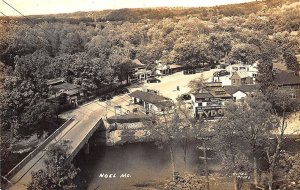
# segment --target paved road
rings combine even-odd
[[[115,115],[115,110],[114,106],[117,105],[122,106],[122,112],[124,113],[128,110],[132,111],[132,106],[129,105],[130,98],[127,94],[114,97],[111,101],[110,106],[103,102],[96,100],[80,107],[74,110],[69,111],[64,113],[59,116],[66,119],[71,118],[76,119],[68,126],[53,140],[45,148],[45,150],[39,153],[19,171],[16,175],[12,177],[12,182],[17,184],[10,188],[12,190],[19,190],[26,189],[27,184],[31,181],[31,172],[44,168],[44,162],[46,155],[46,151],[48,147],[52,144],[56,143],[60,140],[70,140],[71,150],[69,151],[73,152],[79,145],[84,138],[92,129],[98,121],[102,118],[110,117]],[[176,97],[181,94],[189,91],[187,85],[189,81],[200,77],[200,74],[189,75],[185,75],[181,72],[172,75],[163,77],[161,80],[162,82],[158,84],[146,84],[147,87],[155,88],[159,89],[161,94],[171,98],[175,100]],[[208,71],[203,73],[204,78],[211,77],[214,71]],[[143,89],[145,86],[135,88],[130,89],[131,92],[139,89]],[[181,88],[180,91],[174,91],[178,84]],[[120,110],[117,110],[117,113],[120,113]]]
[[[9,189],[14,190],[19,190],[26,189],[27,184],[31,181],[31,171],[37,171],[40,169],[44,168],[44,163],[46,151],[48,147],[52,144],[56,143],[61,140],[66,140],[70,141],[71,148],[70,152],[72,152],[78,147],[81,142],[85,137],[93,128],[98,121],[102,118],[105,112],[105,108],[99,106],[99,109],[88,109],[84,107],[80,108],[76,111],[74,115],[70,114],[69,116],[75,116],[75,120],[69,125],[53,140],[45,148],[45,150],[40,152],[20,170],[17,174],[13,176],[11,181],[16,184]],[[109,112],[110,115],[114,112]]]
[[[188,75],[183,75],[183,72],[179,72],[172,75],[165,76],[161,78],[160,77],[161,83],[146,83],[145,86],[146,88],[154,90],[158,90],[160,95],[170,98],[175,101],[177,97],[181,95],[190,91],[190,88],[188,87],[188,83],[192,80],[200,78],[202,74],[204,80],[208,82],[211,82],[211,76],[212,78],[214,72],[218,70],[219,69],[212,69],[212,70],[194,74]],[[177,90],[177,86],[179,86],[179,91]]]

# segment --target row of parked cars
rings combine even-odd
[[[111,100],[113,97],[114,96],[122,94],[125,94],[130,92],[127,88],[123,87],[124,88],[120,88],[116,89],[112,92],[102,95],[99,97],[99,101],[102,101]]]
[[[230,72],[226,70],[221,70],[216,72],[212,75],[215,76],[220,76],[218,77],[222,76],[225,76],[230,75]]]

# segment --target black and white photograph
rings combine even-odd
[[[0,190],[300,190],[300,0],[25,0],[0,0],[0,169],[1,173]]]

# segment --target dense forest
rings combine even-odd
[[[268,0],[234,5],[228,5],[205,8],[162,8],[110,10],[64,14],[21,17],[0,17],[0,115],[1,137],[1,162],[12,159],[12,146],[36,134],[40,137],[44,136],[44,132],[51,132],[59,126],[56,107],[53,102],[47,101],[50,91],[46,83],[48,79],[63,77],[69,82],[80,86],[87,97],[94,96],[98,90],[127,80],[129,71],[132,66],[132,60],[138,59],[152,69],[157,59],[166,64],[179,64],[187,68],[200,68],[208,65],[212,67],[221,63],[238,63],[251,64],[257,61],[261,62],[258,77],[263,89],[272,83],[272,63],[279,62],[285,63],[290,70],[299,71],[299,66],[295,55],[299,53],[300,13],[300,2],[296,0]],[[220,124],[225,126],[230,122]]]
[[[290,32],[300,30],[300,2],[265,1],[249,3],[230,6],[222,6],[210,8],[168,8],[146,9],[127,9],[87,13],[80,13],[56,15],[21,17],[1,17],[0,37],[1,61],[5,64],[0,67],[5,74],[1,81],[5,83],[1,106],[1,123],[9,129],[13,117],[16,131],[20,128],[30,133],[41,122],[52,120],[53,114],[45,99],[49,90],[45,84],[45,80],[64,76],[69,82],[80,85],[87,92],[91,93],[95,90],[118,81],[126,80],[128,71],[131,66],[131,60],[138,59],[149,66],[153,65],[156,59],[168,64],[179,64],[189,67],[201,67],[204,63],[212,65],[218,64],[222,60],[229,62],[241,62],[250,64],[260,59],[268,49],[273,61],[275,59],[286,62],[290,68],[295,69],[295,56],[298,46],[298,36],[291,36]]]
[[[97,89],[126,80],[133,59],[137,59],[150,67],[158,60],[168,64],[180,64],[186,67],[201,67],[205,64],[216,65],[222,61],[234,63],[239,62],[251,64],[260,59],[267,64],[275,60],[283,62],[292,70],[298,70],[297,61],[295,55],[299,49],[299,37],[291,35],[291,31],[300,31],[300,3],[295,0],[285,1],[271,0],[235,5],[230,5],[207,8],[166,8],[109,10],[105,11],[82,13],[21,17],[0,17],[0,56],[1,63],[0,68],[2,73],[1,80],[1,130],[10,132],[12,137],[23,138],[35,132],[46,123],[55,124],[55,112],[51,103],[46,101],[49,90],[46,84],[46,80],[64,76],[71,83],[80,85],[87,94],[92,94]]]

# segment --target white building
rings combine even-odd
[[[257,63],[255,63],[252,65],[236,64],[230,65],[226,67],[226,71],[230,72],[229,73],[229,75],[221,76],[213,76],[212,81],[213,82],[221,82],[222,84],[222,86],[226,86],[233,85],[231,79],[233,74],[237,72],[240,73],[247,73],[247,77],[249,77],[253,79],[253,83],[255,84],[255,80],[258,72],[257,65]]]
[[[173,106],[172,102],[168,98],[152,93],[151,93],[138,90],[129,94],[130,97],[132,97],[132,100],[134,104],[138,104],[144,107],[145,112],[147,113],[152,112],[156,113],[160,113],[167,110],[171,109]]]
[[[207,86],[200,90],[199,92],[191,94],[191,98],[193,107],[193,113],[195,117],[197,117],[209,119],[216,119],[222,117],[223,117],[223,108],[226,102],[232,100],[232,96],[228,93],[226,91],[221,85],[220,83],[211,83],[212,85]],[[212,84],[216,84],[215,86]]]
[[[145,65],[141,63],[138,59],[136,59],[132,61],[133,67],[130,72],[130,76],[129,80],[132,82],[135,82],[147,80],[149,78],[153,77],[152,72],[152,71],[147,69]]]
[[[258,90],[260,88],[256,85],[244,85],[240,86],[224,86],[225,90],[230,94],[232,95],[233,99],[233,100],[237,101],[235,100],[240,100],[244,98]]]
[[[157,65],[155,69],[155,74],[158,75],[166,75],[174,73],[179,71],[183,68],[182,67],[181,65],[171,64],[170,65],[161,63],[162,62],[158,60],[155,62]]]

